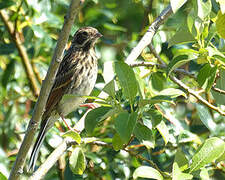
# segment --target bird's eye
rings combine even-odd
[[[88,36],[88,34],[85,30],[82,34],[84,36]]]
[[[85,42],[86,42],[86,41],[88,37],[88,33],[84,31],[84,32],[78,34],[76,40],[77,43],[81,45]]]

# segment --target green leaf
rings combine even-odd
[[[7,180],[6,176],[2,173],[0,171],[0,180]]]
[[[216,88],[218,88],[222,90],[225,90],[225,82],[224,84],[225,80],[225,70],[221,68],[219,73],[219,77],[216,81]],[[225,100],[225,96],[223,94],[213,91],[211,91],[213,96],[216,101],[217,104],[221,104],[224,105],[225,103],[224,104]]]
[[[176,57],[168,64],[167,71],[167,75],[169,76],[172,71],[177,68],[185,64],[191,60],[192,60],[192,58],[188,58],[188,55],[181,55]]]
[[[167,144],[169,140],[169,135],[170,137],[169,132],[169,131],[164,121],[161,121],[160,124],[159,124],[155,127],[157,128],[159,132],[162,136],[164,140],[165,144]]]
[[[121,26],[116,25],[111,23],[104,23],[103,26],[107,29],[112,31],[116,31],[127,32],[127,29]]]
[[[225,148],[225,142],[222,140],[216,137],[212,137],[212,138],[207,139],[203,145],[200,148],[197,152],[193,157],[192,159],[192,163],[191,163],[189,172],[192,172],[197,170],[203,167],[207,164],[212,162],[219,158],[224,152]]]
[[[216,129],[217,125],[213,120],[211,115],[208,109],[208,108],[205,107],[205,106],[198,104],[196,104],[196,106],[197,112],[200,118],[200,119],[205,126],[212,132],[214,132]]]
[[[156,91],[157,91],[157,92],[162,90],[164,89],[164,85],[166,81],[166,78],[161,74],[163,73],[156,72],[155,73],[151,73],[151,77],[150,81],[152,90],[153,92]]]
[[[64,137],[69,137],[73,139],[74,140],[79,144],[81,143],[81,138],[79,134],[77,132],[73,131],[69,130],[71,131],[68,131],[61,136]]]
[[[103,89],[103,91],[107,93],[109,95],[113,97],[115,97],[115,85],[114,80],[111,80],[108,84],[107,83]]]
[[[143,125],[144,124],[137,123],[135,128],[134,130],[134,134],[140,142],[140,143],[145,145],[148,149],[156,147],[155,146],[155,142],[153,137],[152,132],[149,128]]]
[[[211,67],[208,63],[204,65],[200,70],[197,77],[197,81],[201,87],[205,89],[207,93],[208,92],[211,90],[211,89],[215,81],[217,69],[217,66]]]
[[[153,168],[148,166],[143,166],[139,167],[135,170],[133,174],[133,178],[136,179],[139,177],[144,178],[149,178],[159,180],[163,180],[163,176],[160,173],[160,172]]]
[[[162,95],[157,95],[159,96],[155,96],[150,99],[144,99],[140,100],[140,106],[142,107],[149,104],[154,104],[163,102],[172,103],[174,104],[171,97],[170,96]]]
[[[210,180],[208,170],[205,168],[201,168],[200,176],[202,180]]]
[[[159,92],[159,95],[167,96],[171,98],[175,98],[181,96],[185,97],[186,99],[187,97],[186,95],[182,90],[173,88],[168,88],[166,89],[165,89]]]
[[[225,14],[222,14],[221,11],[219,11],[217,16],[216,23],[216,28],[218,33],[221,37],[225,39],[225,25],[224,27],[225,21]]]
[[[128,100],[129,98],[130,103],[132,103],[134,99],[135,98],[138,91],[138,87],[134,72],[133,72],[132,68],[128,67],[130,66],[123,62],[116,62],[115,65],[115,71],[118,77],[118,79],[123,91],[123,93]]]
[[[179,148],[176,153],[175,156],[174,162],[176,162],[180,168],[181,171],[183,171],[188,168],[188,160],[184,154],[184,152],[181,152],[183,151]]]
[[[206,92],[209,92],[211,89],[215,81],[216,78],[217,68],[218,70],[217,66],[215,66],[210,69],[210,74],[207,85],[206,90]]]
[[[72,152],[71,157],[70,155],[69,162],[70,168],[74,174],[82,175],[86,167],[86,161],[83,151],[82,152],[81,148],[76,147]]]
[[[173,165],[172,178],[173,176],[172,180],[188,180],[193,178],[194,177],[190,174],[186,173],[182,173],[182,172],[179,168],[178,164],[175,162]]]
[[[225,14],[225,1],[223,0],[216,0],[220,5],[220,7],[222,14]]]
[[[169,38],[169,43],[168,47],[170,47],[174,45],[187,43],[194,42],[195,42],[195,38],[193,36],[189,31],[186,25],[183,25],[175,34],[170,40]]]
[[[203,20],[208,16],[209,16],[210,13],[212,8],[211,0],[197,0],[198,8],[198,16]]]
[[[91,134],[94,130],[94,129],[99,122],[101,119],[102,121],[102,116],[103,116],[112,108],[108,107],[101,107],[94,109],[90,111],[87,115],[85,119],[85,128],[87,132],[87,133]]]
[[[197,80],[198,84],[202,87],[207,81],[208,78],[210,74],[210,70],[211,68],[210,63],[209,65],[208,63],[204,65],[200,70],[197,76]]]
[[[185,4],[187,0],[170,0],[170,2],[172,9],[174,13],[181,7]]]
[[[3,74],[2,79],[2,84],[5,89],[6,87],[6,86],[10,80],[13,76],[14,74],[15,64],[15,60],[11,60],[9,64],[8,64],[6,69]]]
[[[114,135],[112,140],[112,144],[115,151],[117,151],[121,149],[123,149],[123,144],[124,144],[119,134],[117,133],[115,134]]]
[[[127,112],[123,112],[119,114],[115,119],[115,128],[125,145],[130,139],[131,135],[133,132],[134,128],[136,124],[137,118],[137,114],[138,113],[134,112],[130,114]]]
[[[10,0],[5,1],[1,2],[0,3],[0,10],[6,8],[7,8],[15,4],[15,2]]]

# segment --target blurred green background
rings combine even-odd
[[[131,104],[126,96],[120,79],[124,78],[114,72],[113,63],[124,61],[146,31],[148,27],[153,21],[170,2],[166,0],[86,0],[75,21],[70,36],[70,40],[79,27],[92,26],[98,29],[104,36],[96,46],[96,51],[99,58],[99,70],[97,82],[91,96],[98,96],[106,84],[114,78],[118,88],[115,93],[116,100],[109,96],[106,100],[114,109],[119,106],[128,113],[134,110],[138,115],[138,119],[141,123],[139,131],[148,128],[144,132],[149,139],[143,142],[143,134],[138,136],[138,128],[134,132],[135,136],[130,145],[130,149],[155,163],[164,172],[172,172],[174,160],[182,153],[189,162],[200,146],[205,140],[211,137],[218,137],[224,141],[224,116],[201,104],[194,97],[187,93],[168,78],[168,72],[184,63],[180,59],[178,64],[174,58],[183,55],[196,55],[180,68],[193,74],[194,78],[181,74],[175,75],[198,93],[202,90],[201,95],[209,102],[225,111],[224,100],[224,95],[211,90],[214,84],[221,89],[225,89],[224,57],[225,45],[223,27],[217,20],[217,30],[215,23],[222,5],[214,0],[208,1],[192,0],[184,5],[161,26],[155,35],[152,43],[156,51],[165,63],[170,65],[168,69],[153,66],[149,68],[142,67],[133,69],[140,91],[135,94],[134,100]],[[1,18],[0,23],[0,166],[0,172],[8,177],[28,124],[37,98],[28,77],[24,63],[12,38]],[[35,78],[35,83],[39,89],[47,71],[69,4],[69,0],[11,0],[7,1],[1,0],[0,9],[6,11],[9,17],[8,21],[12,26],[26,50]],[[114,148],[102,147],[91,144],[81,145],[85,155],[87,164],[83,175],[74,175],[68,165],[68,154],[63,157],[46,175],[45,179],[131,179],[136,168],[142,165],[148,165],[148,163],[125,151]],[[90,136],[84,132],[80,137],[96,137],[108,143],[113,143],[116,134],[120,133],[115,124],[116,115],[98,125]],[[45,160],[47,156],[62,140],[61,133],[67,130],[61,120],[49,132],[40,152],[39,165]],[[200,170],[191,174],[197,179],[205,179],[202,177],[208,177],[216,179],[225,179],[224,161],[217,164],[213,160],[204,164],[203,172],[206,176],[199,176]],[[83,116],[87,109],[81,108],[67,116],[72,126]],[[158,63],[148,46],[137,60]],[[158,95],[169,95],[145,106],[139,106],[140,99],[148,99]],[[169,88],[174,88],[171,97]],[[198,13],[201,7],[203,15]],[[223,13],[221,22],[225,22]],[[59,169],[62,163],[64,168]],[[27,178],[26,173],[23,178]],[[180,90],[175,92],[174,89]]]

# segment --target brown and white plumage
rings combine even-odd
[[[97,77],[97,57],[95,54],[94,46],[98,38],[102,36],[97,29],[90,27],[85,27],[79,29],[74,35],[72,43],[70,47],[66,53],[60,65],[56,76],[55,81],[49,95],[46,106],[45,111],[43,115],[38,136],[32,151],[30,160],[29,169],[34,169],[35,165],[41,145],[45,137],[47,131],[53,126],[55,122],[60,116],[64,117],[68,114],[76,109],[79,105],[85,101],[85,98],[79,96],[88,95],[90,94],[95,84]],[[63,99],[64,94],[74,94],[78,96],[74,96],[70,98]]]

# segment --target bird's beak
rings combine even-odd
[[[96,35],[96,38],[101,38],[103,35],[102,34],[98,32]]]

